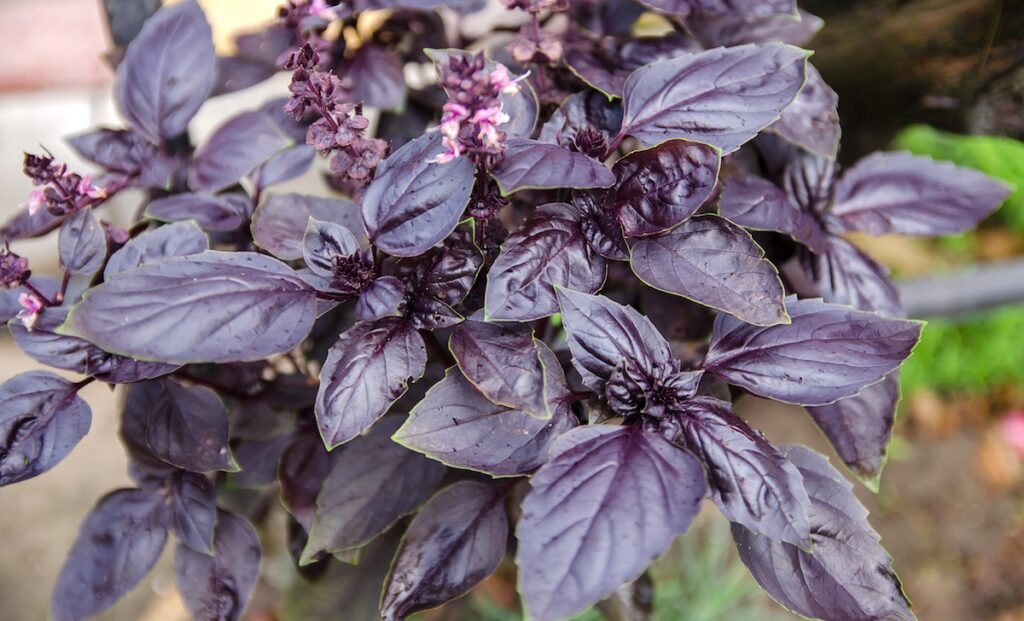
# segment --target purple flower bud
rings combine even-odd
[[[30,275],[28,259],[11,252],[7,248],[0,251],[0,286],[6,289],[10,289],[20,286]]]

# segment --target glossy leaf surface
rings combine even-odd
[[[875,235],[890,233],[927,236],[956,234],[971,228],[997,208],[1010,193],[1009,186],[974,170],[906,153],[875,153],[861,160],[841,177],[835,187],[831,214],[843,231],[861,231]]]
[[[668,549],[675,537],[685,532],[696,515],[706,488],[702,467],[692,455],[658,436],[633,428],[597,425],[576,429],[562,436],[552,449],[551,458],[531,479],[531,490],[522,503],[523,513],[517,527],[520,590],[530,618],[545,621],[567,618],[583,610],[612,593],[620,584],[636,579],[649,564]]]
[[[15,376],[0,385],[0,487],[37,476],[49,470],[67,456],[89,430],[91,422],[91,410],[84,400],[77,396],[77,389],[74,384],[48,371],[30,371]]]
[[[544,463],[548,450],[557,437],[575,426],[567,400],[554,400],[554,412],[551,420],[540,420],[525,412],[494,404],[476,389],[456,367],[448,370],[444,379],[433,386],[426,396],[410,413],[409,419],[393,436],[396,442],[448,465],[487,473],[497,477],[529,473]],[[567,389],[563,385],[561,397]],[[555,372],[561,374],[560,366]]]
[[[654,145],[675,137],[715,145],[727,153],[735,150],[765,127],[776,121],[800,90],[805,80],[806,51],[788,45],[772,43],[715,49],[700,53],[654,62],[635,71],[626,82],[624,89],[625,112],[621,134],[633,136],[645,144]]]
[[[792,320],[791,324],[766,327],[751,326],[727,315],[719,315],[716,319],[710,347],[703,365],[708,372],[758,395],[782,401],[806,405],[823,405],[858,393],[896,369],[909,354],[918,340],[922,325],[916,322],[888,318],[812,299],[798,300],[792,296],[786,299],[786,305]]]
[[[491,172],[501,188],[502,194],[508,195],[524,189],[574,188],[601,188],[615,185],[615,176],[604,164],[586,155],[551,144],[527,139],[509,139],[504,158]]]
[[[346,446],[325,480],[319,495],[308,542],[302,556],[302,563],[310,562],[321,552],[335,553],[364,545],[389,528],[400,518],[413,512],[430,497],[445,471],[443,466],[392,441],[390,437],[402,421],[397,416],[382,421],[367,435]]]
[[[382,596],[382,615],[384,619],[403,619],[412,613],[439,605],[466,593],[494,571],[504,557],[508,528],[504,504],[505,488],[496,485],[472,481],[462,481],[440,491],[424,506],[410,524],[397,553]]]
[[[748,323],[759,325],[774,325],[789,321],[783,300],[784,292],[777,270],[764,256],[764,252],[746,231],[725,219],[712,215],[693,217],[664,234],[640,239],[632,246],[630,262],[634,272],[641,280],[658,289],[684,297],[728,313]]]
[[[867,522],[867,512],[851,491],[851,487],[823,456],[802,447],[789,447],[788,456],[800,471],[811,500],[810,518],[813,552],[809,553],[787,544],[756,535],[738,525],[733,525],[733,533],[740,556],[758,583],[782,605],[802,616],[830,621],[861,621],[865,619],[885,619],[895,621],[911,621],[915,618],[891,565],[891,560],[879,543],[879,537]]]
[[[160,10],[149,20],[128,47],[124,60],[117,66],[116,99],[121,112],[135,130],[155,144],[175,137],[182,133],[210,92],[215,76],[215,56],[210,27],[198,5],[191,0]]]
[[[509,236],[488,274],[485,306],[488,320],[504,320],[523,321],[536,319],[556,313],[558,309],[554,286],[566,287],[589,293],[597,291],[605,281],[606,261],[591,248],[584,237],[578,214],[572,207],[563,203],[552,203],[540,207],[521,229]]]
[[[106,257],[107,247],[106,233],[89,208],[82,208],[62,224],[58,241],[61,267],[71,274],[93,274],[100,270]]]
[[[132,270],[145,265],[158,262],[171,257],[199,254],[208,249],[208,237],[192,222],[181,222],[163,226],[132,239],[110,257],[105,268],[105,278],[109,279],[116,274]]]
[[[253,253],[207,251],[201,254],[175,258],[119,274],[88,292],[84,300],[74,306],[61,332],[84,338],[108,351],[140,359],[174,363],[256,360],[287,351],[299,344],[310,331],[316,312],[316,298],[313,290],[286,265],[266,256]]]
[[[249,197],[241,193],[228,193],[217,195],[201,192],[175,194],[154,200],[147,205],[145,216],[152,219],[167,222],[181,222],[193,220],[203,229],[209,231],[232,231],[249,222],[252,212],[252,205]]]
[[[803,549],[810,547],[810,529],[808,519],[809,500],[800,473],[783,454],[732,412],[728,403],[707,397],[698,397],[683,402],[677,419],[682,428],[683,444],[706,465],[711,496],[727,519],[769,538],[789,543]]]
[[[758,177],[730,178],[724,185],[719,204],[719,214],[737,224],[750,229],[775,231],[787,234],[817,253],[827,252],[830,242],[830,236],[813,213],[802,209],[792,201],[785,191],[769,181]]]
[[[400,318],[388,317],[371,322],[357,324],[344,333],[330,350],[320,375],[321,382],[315,408],[319,429],[328,449],[344,443],[364,432],[378,419],[385,414],[392,403],[404,394],[410,382],[422,376],[427,360],[423,339],[416,330]]]
[[[406,257],[419,255],[443,239],[455,228],[469,200],[475,176],[474,166],[468,158],[458,158],[446,164],[435,163],[430,160],[444,151],[439,134],[428,134],[406,144],[390,156],[377,168],[374,180],[366,189],[361,207],[363,222],[371,240],[378,248],[393,255]]]
[[[671,348],[649,319],[631,307],[621,305],[603,296],[593,295],[567,289],[558,289],[558,300],[574,365],[587,386],[600,391],[622,363],[627,364],[632,376],[644,378],[649,387],[672,372],[674,358]]]
[[[251,229],[255,243],[281,260],[290,260],[301,259],[303,255],[303,241],[309,218],[344,225],[350,232],[357,233],[362,230],[358,206],[347,199],[329,198],[298,194],[272,194],[258,207],[253,215]]]

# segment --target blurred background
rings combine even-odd
[[[1024,268],[1024,84],[1024,1],[1011,0],[804,0],[800,6],[826,19],[826,27],[811,44],[814,63],[840,97],[844,164],[876,149],[903,149],[977,168],[1019,188],[978,231],[952,238],[925,240],[890,237],[853,240],[905,282],[906,301],[930,319],[922,341],[902,373],[903,398],[889,461],[877,495],[857,485],[920,617],[928,621],[1024,621]],[[99,0],[0,0],[0,217],[5,219],[27,200],[31,185],[21,174],[22,152],[47,148],[74,170],[88,170],[61,139],[99,124],[119,125],[111,96],[112,73],[102,58],[111,45],[107,19]],[[50,591],[81,519],[100,495],[128,483],[114,415],[115,394],[95,383],[82,392],[94,410],[93,430],[70,456],[46,475],[0,491],[0,618],[16,621],[44,619]],[[791,618],[760,593],[734,553],[725,522],[712,508],[655,568],[657,618],[662,621],[772,621]],[[346,593],[316,593],[296,578],[280,542],[265,539],[267,575],[247,616],[250,621],[354,618]],[[156,570],[127,598],[99,618],[110,620],[175,621],[188,618],[175,594],[169,549]],[[776,442],[801,442],[831,455],[828,444],[801,409],[745,397],[736,408]],[[504,567],[470,596],[423,618],[510,621],[516,619],[514,578]],[[257,28],[273,16],[278,0],[200,0],[212,23],[219,52],[231,52],[233,35]],[[201,137],[230,113],[285,92],[288,78],[282,74],[255,88],[209,101],[197,118],[192,129]],[[5,332],[0,338],[0,378],[37,366],[17,350]],[[45,273],[53,238],[17,245]],[[125,218],[142,197],[125,193],[116,197]],[[987,293],[963,295],[961,280],[991,284]],[[316,174],[296,182],[298,191],[323,192]],[[140,10],[156,0],[134,0]]]

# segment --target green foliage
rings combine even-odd
[[[999,221],[1024,234],[1024,142],[1002,137],[988,136],[965,136],[940,131],[926,125],[912,125],[901,131],[893,141],[893,148],[952,162],[958,165],[974,168],[987,174],[1013,184],[1016,188],[993,218]]]
[[[912,355],[902,368],[901,381],[905,396],[918,389],[928,389],[955,392],[986,392],[995,387],[1006,384],[1024,385],[1024,365],[1020,365],[1020,354],[1024,332],[1024,305],[1002,308],[955,321],[947,320],[930,321]]]

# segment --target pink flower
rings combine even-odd
[[[453,140],[446,137],[443,140],[443,144],[447,150],[428,161],[432,163],[443,164],[448,163],[462,155],[464,148],[457,140]]]
[[[45,205],[45,194],[43,189],[35,189],[29,195],[28,204],[28,208],[30,215],[34,215]]]
[[[312,0],[309,5],[309,13],[324,20],[329,21],[333,20],[336,17],[335,8],[327,5],[325,0]]]
[[[94,198],[100,199],[108,197],[106,191],[102,188],[98,188],[93,185],[90,175],[86,175],[81,178],[76,190],[81,194]]]
[[[454,102],[446,102],[442,108],[443,112],[441,123],[449,123],[455,121],[460,121],[469,117],[469,109],[462,105]]]
[[[27,330],[32,331],[43,308],[43,304],[35,295],[27,293],[21,293],[17,299],[22,309],[17,316],[20,319]]]
[[[1000,423],[1000,434],[1005,442],[1016,452],[1018,456],[1024,459],[1024,411],[1013,411],[1006,415]]]
[[[489,76],[490,83],[497,88],[500,92],[511,95],[517,93],[520,87],[519,82],[528,76],[529,72],[512,80],[506,65],[498,64],[491,72]]]

